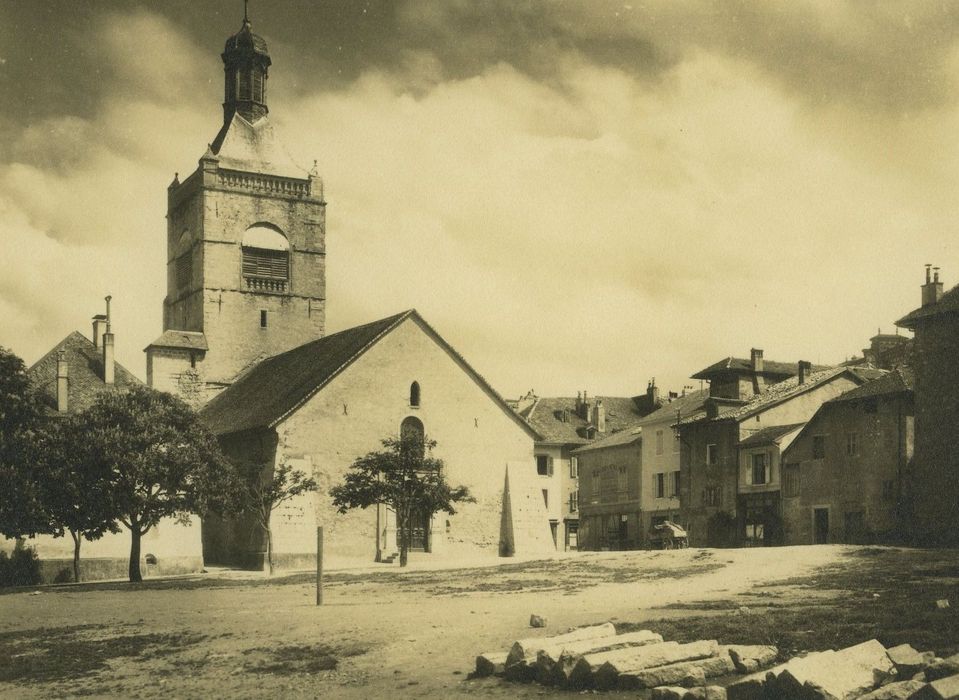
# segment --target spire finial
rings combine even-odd
[[[249,0],[244,0],[244,16],[243,20],[244,24],[248,25],[251,23],[250,22],[248,18],[248,4]]]

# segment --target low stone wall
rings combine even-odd
[[[185,557],[158,558],[155,564],[148,564],[145,557],[141,559],[140,570],[144,579],[158,577],[201,572],[203,568],[203,561],[201,557]],[[82,582],[113,579],[124,579],[128,578],[129,560],[120,558],[97,558],[85,559],[81,557],[80,565]],[[41,583],[64,583],[73,581],[73,559],[40,559]]]

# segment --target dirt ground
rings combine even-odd
[[[492,567],[437,569],[415,558],[406,572],[395,566],[329,573],[324,589],[324,606],[316,607],[313,576],[302,574],[271,579],[229,572],[141,584],[94,584],[12,592],[0,596],[0,697],[343,697],[529,697],[567,693],[537,686],[518,686],[493,678],[468,679],[477,653],[505,649],[516,638],[562,633],[571,627],[611,620],[623,629],[663,626],[667,638],[716,630],[720,642],[766,641],[749,638],[773,633],[774,613],[792,614],[790,625],[806,627],[807,611],[819,610],[833,620],[838,612],[859,615],[829,640],[810,629],[809,648],[863,635],[895,635],[896,617],[879,621],[887,595],[901,594],[937,615],[932,597],[953,595],[953,611],[959,609],[959,552],[822,546],[788,548],[599,553],[581,553],[544,561],[506,561]],[[548,628],[534,631],[527,626],[531,612],[547,617]],[[947,610],[940,617],[947,633],[959,619]]]

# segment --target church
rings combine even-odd
[[[315,561],[317,525],[325,526],[325,555],[334,561],[389,559],[398,550],[394,518],[385,506],[338,515],[328,494],[356,458],[381,448],[380,440],[412,429],[437,441],[436,456],[445,461],[448,482],[468,486],[477,502],[414,523],[413,548],[434,556],[549,552],[555,547],[537,482],[533,450],[538,433],[413,309],[326,336],[326,203],[319,173],[299,167],[280,141],[268,116],[267,89],[271,58],[266,44],[245,16],[241,30],[227,40],[222,56],[225,78],[222,126],[189,177],[175,176],[167,191],[167,293],[163,303],[163,333],[145,349],[148,385],[177,394],[196,407],[231,459],[268,470],[286,462],[317,478],[319,490],[280,507],[271,518],[277,564],[298,567]],[[266,547],[254,527],[241,521],[209,521],[203,523],[203,552],[206,563],[260,568]]]

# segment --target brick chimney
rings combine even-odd
[[[115,374],[114,347],[114,335],[111,331],[110,316],[110,306],[111,296],[105,296],[106,306],[106,325],[102,340],[103,374],[103,379],[104,383],[110,385],[114,384]]]
[[[606,413],[605,408],[601,399],[597,399],[592,412],[593,413],[592,422],[599,432],[604,433],[606,429]]]
[[[751,348],[751,368],[753,373],[754,385],[754,391],[757,395],[765,390],[765,380],[762,374],[764,368],[763,349]]]
[[[939,267],[934,267],[930,264],[925,264],[925,283],[921,288],[922,306],[926,306],[938,302],[941,298],[943,294],[943,284],[939,279]]]
[[[588,397],[587,391],[583,389],[582,396],[582,402],[579,417],[583,419],[588,421],[590,418],[591,409]]]
[[[798,383],[801,385],[805,383],[808,377],[811,372],[811,363],[807,361],[799,361],[798,366]]]
[[[103,314],[96,314],[92,320],[93,340],[95,347],[99,349],[102,348],[103,340],[103,335],[106,330],[107,322],[107,316]]]
[[[660,397],[659,387],[655,386],[655,378],[652,378],[648,383],[646,395],[647,395],[647,400],[651,408],[655,408],[659,405]]]
[[[68,363],[66,359],[66,354],[64,350],[58,351],[57,366],[57,389],[56,393],[57,403],[57,411],[61,413],[67,412],[69,408],[68,397],[69,388],[68,367]]]

